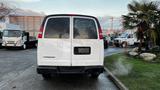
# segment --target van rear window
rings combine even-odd
[[[91,19],[81,18],[74,18],[74,29],[73,33],[74,39],[97,39],[97,31],[95,21]]]
[[[62,38],[66,39],[69,38],[69,27],[70,23],[69,25],[70,21],[69,20],[71,19],[67,18],[52,18],[50,19],[49,19],[46,25],[44,36],[44,38]]]

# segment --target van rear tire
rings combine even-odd
[[[51,79],[51,74],[42,74],[42,77],[46,80]]]
[[[97,71],[96,73],[93,73],[91,74],[91,78],[93,78],[97,79],[99,75],[99,73]]]

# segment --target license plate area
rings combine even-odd
[[[14,46],[14,44],[7,44],[7,46]]]
[[[82,67],[60,67],[58,68],[60,72],[64,73],[67,72],[65,73],[69,72],[67,73],[71,72],[70,73],[83,72],[84,68]]]
[[[74,54],[77,55],[87,55],[91,54],[91,48],[89,47],[74,47]]]

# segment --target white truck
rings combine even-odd
[[[5,23],[1,23],[0,21],[0,49],[2,46],[2,34],[3,30],[5,27],[6,26]]]
[[[139,41],[138,41],[136,36],[136,32],[131,30],[128,30],[123,33],[118,37],[114,39],[114,45],[117,47],[121,47],[119,46],[123,47],[127,47],[129,45],[134,45],[139,43]]]
[[[23,30],[17,25],[9,24],[10,25],[5,25],[7,26],[3,29],[2,38],[2,47],[6,48],[17,47],[24,49],[25,49],[29,46],[35,46],[37,45],[37,41],[36,38],[32,37],[30,37],[28,32],[26,32]]]

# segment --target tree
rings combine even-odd
[[[149,49],[149,42],[152,41],[156,43],[156,42],[159,37],[158,38],[158,33],[159,29],[157,32],[157,30],[160,25],[160,15],[159,11],[160,11],[158,7],[159,7],[158,3],[157,2],[142,0],[144,1],[133,1],[129,4],[128,5],[129,13],[127,15],[123,15],[122,17],[124,20],[123,25],[125,29],[130,29],[137,28],[137,39],[140,40],[139,48],[139,52],[140,50],[141,52],[142,42],[145,41],[146,47],[144,48]]]

